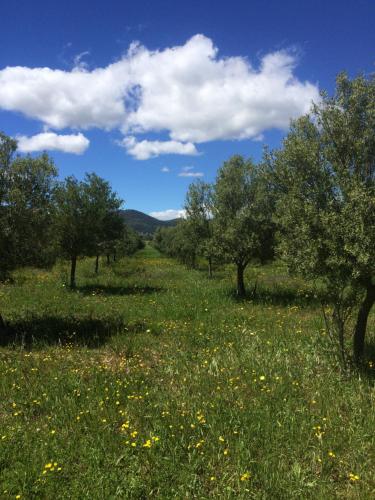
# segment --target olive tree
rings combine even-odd
[[[17,142],[0,132],[0,278],[6,277],[7,273],[13,269],[27,265],[43,266],[52,263],[54,256],[52,223],[54,211],[53,202],[53,194],[56,181],[57,171],[51,159],[45,154],[36,157],[26,156],[15,156]],[[4,327],[4,323],[0,316],[0,326]]]
[[[279,190],[277,217],[280,228],[282,254],[291,268],[310,278],[318,278],[325,282],[333,303],[333,320],[344,359],[344,328],[354,308],[358,308],[353,337],[354,358],[358,361],[363,357],[366,327],[369,314],[375,300],[374,266],[375,260],[375,79],[359,76],[351,81],[345,73],[337,76],[336,92],[332,98],[323,93],[320,103],[313,106],[311,113],[294,122],[281,150],[274,153],[275,177]]]
[[[189,225],[193,240],[196,244],[196,252],[201,255],[207,258],[208,264],[208,271],[209,277],[212,277],[212,264],[214,251],[213,242],[213,226],[212,221],[213,199],[213,189],[212,185],[201,181],[197,181],[189,186],[185,202],[186,220]]]
[[[154,235],[153,244],[159,251],[171,257],[175,258],[190,268],[195,268],[197,252],[198,242],[196,234],[193,229],[192,225],[187,220],[180,220],[175,226],[158,228]]]
[[[250,160],[245,160],[242,156],[236,155],[225,162],[219,170],[214,190],[213,214],[215,239],[218,252],[236,265],[237,271],[237,294],[240,298],[245,296],[244,271],[251,260],[256,259],[263,262],[273,254],[273,243],[274,225],[272,221],[274,202],[274,196],[271,183],[266,174],[267,164],[257,166]]]
[[[64,256],[70,259],[71,264],[70,275],[70,287],[74,288],[76,284],[76,266],[78,257],[96,254],[98,246],[104,237],[108,237],[108,227],[113,228],[112,222],[118,218],[118,211],[122,204],[107,182],[94,174],[86,174],[84,181],[79,181],[73,177],[69,177],[57,188],[55,196],[56,210],[56,230],[61,251]],[[118,224],[117,228],[120,236],[122,225]],[[111,231],[111,239],[115,236]]]

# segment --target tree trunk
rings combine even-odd
[[[244,281],[244,271],[246,266],[245,266],[241,263],[237,263],[237,297],[241,298],[245,297],[246,291]]]
[[[77,257],[75,256],[74,255],[71,259],[71,263],[70,282],[70,288],[74,289],[76,286],[75,276],[76,272],[76,265]]]
[[[0,312],[0,333],[4,333],[6,328],[6,326],[1,314]]]
[[[113,261],[116,262],[117,257],[116,250],[114,250],[113,257]]]
[[[191,265],[192,269],[195,269],[196,267],[196,257],[195,253],[194,253],[191,258]]]
[[[212,272],[212,258],[210,257],[208,257],[208,272],[209,278],[212,278],[213,273]]]
[[[95,273],[98,274],[99,266],[99,255],[96,256],[95,267]]]
[[[107,258],[107,263],[109,266],[110,262],[110,255],[108,252],[106,256]]]
[[[366,294],[365,298],[360,307],[358,312],[357,319],[354,331],[353,343],[354,357],[356,362],[359,362],[363,358],[365,341],[365,337],[368,317],[372,307],[375,301],[375,285],[369,284],[366,290]]]

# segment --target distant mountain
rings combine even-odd
[[[121,214],[128,225],[138,232],[145,235],[151,235],[155,232],[158,227],[167,227],[176,225],[180,219],[175,219],[166,221],[162,221],[155,218],[142,212],[135,210],[128,209],[126,210],[120,210]]]

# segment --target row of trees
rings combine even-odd
[[[96,271],[98,271],[99,256],[104,254],[108,257],[117,253],[131,254],[141,246],[142,242],[137,234],[125,225],[119,212],[122,202],[112,190],[108,182],[94,174],[87,174],[82,182],[70,176],[60,183],[57,179],[57,169],[47,154],[36,157],[26,156],[16,156],[17,142],[0,132],[0,279],[4,279],[12,269],[22,266],[50,266],[59,255],[71,261],[70,285],[73,289],[76,284],[76,271],[77,259],[82,256],[96,256]],[[0,327],[4,323],[0,315]]]
[[[207,258],[209,275],[211,278],[213,263],[220,261],[231,261],[237,266],[237,295],[241,297],[245,296],[244,272],[250,261],[257,260],[263,263],[273,257],[274,249],[275,225],[272,219],[275,205],[274,189],[265,165],[258,166],[240,156],[234,156],[223,164],[218,173],[216,183],[212,185],[199,181],[190,185],[185,202],[186,219],[173,228],[160,228],[154,238],[154,245],[160,250],[190,266],[195,267],[197,257]]]
[[[245,296],[244,270],[251,260],[265,261],[273,257],[275,252],[286,261],[290,270],[324,284],[333,304],[333,312],[328,325],[339,342],[341,353],[345,359],[344,338],[345,328],[356,313],[353,340],[354,358],[358,360],[362,359],[368,317],[375,300],[375,78],[358,77],[351,81],[345,73],[337,77],[336,92],[332,98],[323,92],[320,103],[314,104],[310,113],[293,122],[281,148],[274,151],[266,151],[260,165],[236,155],[221,166],[214,186],[200,182],[190,186],[186,200],[186,220],[174,228],[160,230],[155,237],[155,245],[161,250],[194,267],[197,254],[208,258],[210,273],[213,259],[235,262],[237,270],[237,295]]]

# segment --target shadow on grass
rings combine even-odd
[[[78,286],[75,290],[84,295],[116,295],[120,296],[133,295],[144,295],[156,293],[164,291],[164,289],[160,287],[144,286],[118,286],[96,285],[87,285],[85,286]]]
[[[112,270],[113,274],[119,277],[124,278],[128,278],[134,275],[139,276],[144,275],[146,272],[146,268],[143,266],[136,266],[128,267],[125,269],[122,267],[116,267],[116,266],[112,268]]]
[[[241,298],[236,295],[236,290],[231,290],[229,293],[234,300],[241,302],[241,301],[250,302],[257,305],[268,305],[291,306],[312,306],[316,307],[321,306],[322,303],[329,303],[329,298],[322,290],[319,294],[305,291],[300,291],[290,288],[280,288],[282,287],[264,288],[260,286],[255,289],[250,287],[249,286],[245,297]]]
[[[78,346],[83,346],[91,348],[97,348],[103,345],[113,336],[122,333],[126,335],[142,332],[146,330],[147,326],[143,321],[129,324],[125,324],[122,319],[104,318],[106,319],[75,317],[35,316],[31,315],[26,318],[11,320],[6,323],[5,331],[0,333],[0,346],[4,347],[9,346],[21,346],[28,348],[43,347],[47,345],[63,345],[70,344]]]

